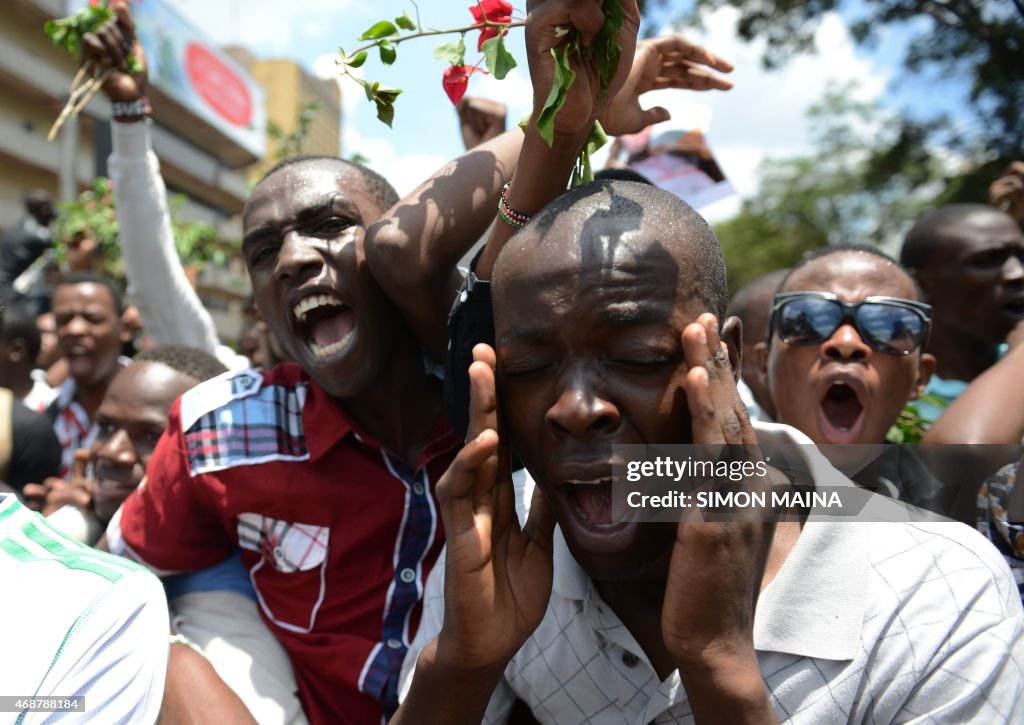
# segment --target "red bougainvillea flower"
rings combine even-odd
[[[509,24],[512,20],[513,6],[505,0],[482,0],[478,5],[473,5],[469,9],[474,18],[474,22],[478,24],[484,22],[485,18],[489,23]],[[482,45],[489,39],[497,36],[500,29],[492,26],[480,28],[480,34],[478,40],[478,51],[482,52]]]
[[[464,65],[460,66],[450,65],[445,70],[443,76],[443,84],[444,90],[453,104],[454,105],[458,103],[467,91],[469,77],[474,73],[486,73],[488,72],[475,66]]]

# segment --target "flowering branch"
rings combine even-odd
[[[512,20],[512,6],[504,0],[476,0],[476,6],[471,8],[475,23],[448,29],[426,29],[422,27],[418,6],[413,2],[417,20],[412,19],[407,12],[393,20],[382,20],[375,23],[360,36],[359,40],[371,41],[349,53],[339,48],[340,59],[336,62],[344,75],[363,87],[368,99],[376,105],[378,118],[390,127],[394,117],[394,102],[402,91],[360,78],[350,71],[362,67],[368,58],[370,51],[376,48],[382,64],[391,65],[397,60],[397,46],[406,41],[426,37],[457,34],[461,37],[458,43],[449,43],[438,47],[433,55],[450,63],[443,76],[443,88],[453,103],[457,103],[467,90],[469,77],[475,73],[489,72],[500,80],[517,64],[504,45],[504,36],[510,29],[525,26],[525,20]],[[473,31],[480,31],[479,49],[484,55],[483,59],[472,65],[466,65],[464,35]],[[489,71],[480,70],[481,63],[485,63]],[[401,30],[412,31],[405,35],[400,34]]]
[[[368,99],[376,105],[378,118],[390,127],[394,118],[394,103],[402,90],[384,87],[379,82],[363,80],[350,71],[363,66],[375,47],[383,64],[391,65],[397,60],[397,46],[409,40],[426,37],[458,34],[459,40],[435,47],[434,57],[449,64],[443,74],[442,85],[451,102],[456,105],[466,93],[471,75],[488,72],[500,81],[517,65],[515,59],[505,46],[505,36],[511,29],[525,26],[526,20],[513,20],[513,6],[506,0],[474,0],[475,5],[469,8],[474,20],[474,24],[442,30],[422,28],[418,6],[414,3],[416,18],[415,23],[407,12],[391,21],[381,20],[372,25],[357,40],[369,42],[349,54],[339,48],[341,58],[336,62],[342,73],[363,87]],[[568,92],[576,77],[570,61],[573,56],[596,62],[601,94],[605,93],[618,68],[621,50],[615,38],[622,28],[624,14],[620,0],[603,0],[605,23],[592,44],[584,48],[576,32],[566,27],[565,34],[572,34],[566,43],[551,51],[556,66],[550,95],[536,121],[537,131],[550,147],[553,143],[555,118],[567,102]],[[573,173],[573,183],[590,180],[593,175],[589,157],[604,143],[605,136],[596,124]],[[479,30],[477,48],[484,57],[473,64],[466,64],[465,34]],[[402,36],[401,30],[412,31]]]
[[[65,50],[77,58],[81,57],[83,51],[84,35],[98,31],[106,23],[116,18],[108,0],[91,0],[90,5],[74,15],[46,22],[44,30],[54,45]],[[60,129],[67,120],[78,115],[101,88],[103,84],[116,69],[83,66],[75,76],[70,87],[68,99],[48,135],[48,140],[53,141]],[[144,72],[144,66],[138,58],[130,55],[125,61],[125,70],[132,75]]]

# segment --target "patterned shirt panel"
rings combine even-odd
[[[397,706],[398,670],[419,622],[423,587],[443,541],[433,487],[452,459],[459,441],[440,420],[414,467],[408,465],[358,428],[341,407],[294,365],[283,365],[268,373],[249,371],[229,373],[192,389],[172,408],[169,427],[151,459],[146,484],[130,497],[107,533],[112,547],[119,541],[125,553],[163,572],[194,570],[215,564],[239,546],[263,616],[292,659],[305,712],[312,722],[377,722]]]
[[[1024,599],[1024,522],[1011,521],[1009,517],[1010,500],[1018,475],[1019,461],[1003,467],[981,485],[978,494],[978,530],[989,539],[1004,556],[1016,580],[1022,599]]]
[[[50,413],[54,422],[54,430],[61,447],[61,464],[59,476],[66,479],[71,474],[75,451],[79,448],[89,448],[95,440],[97,433],[85,410],[75,399],[77,388],[73,378],[69,378],[58,389],[57,396],[51,404]]]
[[[62,458],[59,476],[66,479],[71,475],[75,451],[80,448],[91,448],[97,436],[97,429],[90,420],[86,411],[77,400],[77,385],[74,378],[69,377],[56,390],[47,411],[54,422],[54,430],[62,449]],[[131,359],[122,356],[118,358],[118,363],[122,368],[132,363]]]

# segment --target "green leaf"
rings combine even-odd
[[[376,91],[376,98],[385,103],[393,103],[402,92],[400,89],[394,89],[383,87],[379,87]]]
[[[570,188],[594,181],[594,172],[592,164],[592,155],[607,143],[607,136],[599,123],[595,122],[591,128],[586,141],[574,167],[570,183]]]
[[[114,13],[105,6],[88,7],[73,15],[55,20],[47,21],[44,25],[44,30],[55,46],[75,56],[80,56],[82,49],[82,38],[87,33],[94,32],[105,23],[114,18]]]
[[[486,66],[495,79],[503,80],[511,69],[517,66],[516,60],[506,48],[503,38],[505,31],[503,30],[496,36],[489,39],[484,43],[482,48],[485,58]]]
[[[551,90],[543,108],[536,122],[538,132],[550,148],[553,144],[555,117],[564,106],[567,98],[568,91],[577,76],[569,64],[568,57],[569,48],[566,44],[550,51],[555,61],[555,72]]]
[[[592,156],[600,149],[606,145],[608,141],[608,137],[599,122],[595,121],[591,129],[585,144],[585,149],[588,155]]]
[[[377,109],[377,118],[391,128],[394,117],[394,105],[390,102],[377,101],[376,105]]]
[[[359,68],[364,64],[368,56],[368,51],[362,51],[353,57],[354,58],[344,60],[345,65],[351,68]]]
[[[359,41],[372,40],[376,40],[398,34],[398,29],[391,21],[383,20],[376,23],[372,26],[359,37]]]
[[[406,10],[402,16],[395,18],[395,22],[397,26],[405,30],[412,31],[418,28]]]
[[[621,30],[624,20],[624,13],[620,0],[605,0],[603,7],[605,22],[591,47],[591,51],[597,62],[600,81],[600,92],[604,94],[617,71],[621,54],[621,46],[615,41],[615,37]]]
[[[380,41],[379,48],[380,58],[383,64],[390,65],[395,62],[397,54],[395,47],[391,43],[386,40]]]
[[[437,46],[433,52],[434,57],[439,60],[447,62],[453,65],[460,66],[465,65],[465,55],[466,49],[464,40],[461,36],[457,43],[448,43]]]
[[[380,86],[380,82],[366,82],[364,85],[364,90],[369,101],[375,101],[377,98],[377,93]]]

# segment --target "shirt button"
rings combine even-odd
[[[402,642],[397,639],[392,638],[388,639],[386,643],[389,648],[397,650],[402,648]]]
[[[639,658],[634,654],[627,651],[622,654],[622,661],[626,666],[631,668],[636,666],[639,662]]]
[[[424,491],[424,486],[418,482],[413,485],[413,490],[414,494],[419,495],[423,495]]]
[[[280,561],[284,560],[284,552],[282,546],[276,546],[273,550],[273,555],[276,561]]]
[[[416,577],[415,571],[409,568],[401,569],[400,575],[399,575],[402,582],[406,583],[410,583],[414,581]]]

